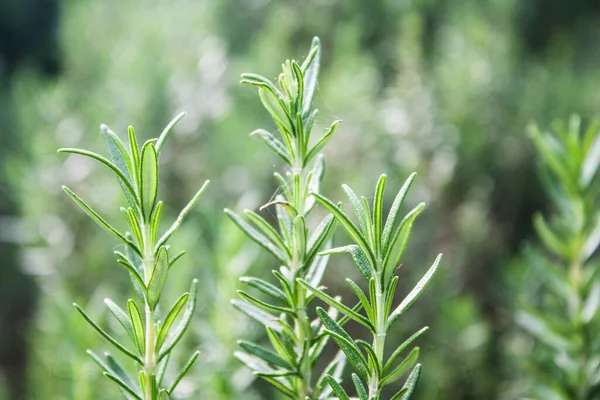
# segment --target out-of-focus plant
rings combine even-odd
[[[367,294],[353,281],[347,277],[346,281],[357,297],[365,315],[360,314],[357,307],[352,308],[345,305],[338,299],[331,297],[315,285],[299,278],[298,282],[346,318],[362,324],[372,335],[372,343],[354,338],[322,308],[318,308],[317,312],[325,327],[324,333],[332,337],[344,353],[356,372],[351,375],[358,398],[362,400],[379,400],[383,388],[401,378],[407,371],[412,370],[401,390],[392,396],[393,400],[405,400],[411,398],[420,375],[421,364],[417,364],[420,348],[414,347],[405,358],[397,362],[405,350],[429,328],[424,327],[407,339],[385,359],[386,337],[392,325],[413,303],[423,291],[439,267],[443,255],[438,255],[433,264],[409,294],[394,309],[393,304],[398,277],[395,273],[400,266],[400,260],[407,244],[414,221],[426,206],[422,202],[409,212],[396,227],[400,209],[416,174],[412,174],[397,194],[387,217],[383,221],[383,195],[387,175],[381,176],[375,188],[372,214],[365,196],[360,199],[348,185],[342,186],[358,219],[360,228],[335,204],[320,194],[314,194],[318,202],[330,211],[356,244],[323,251],[319,255],[325,256],[338,253],[350,253],[358,270],[367,282],[369,289]],[[351,399],[335,377],[326,374],[325,378],[339,399]]]
[[[207,180],[166,232],[159,236],[159,227],[163,205],[157,198],[159,178],[158,159],[165,141],[174,125],[184,116],[183,112],[173,119],[158,138],[147,140],[140,149],[133,126],[128,128],[129,150],[117,135],[105,126],[101,125],[101,133],[108,147],[109,159],[87,150],[64,148],[58,151],[90,157],[102,163],[115,173],[128,204],[127,208],[122,207],[121,211],[131,232],[122,233],[112,226],[83,200],[67,187],[62,188],[91,219],[122,242],[125,246],[125,252],[115,251],[117,262],[123,266],[130,275],[138,300],[128,299],[127,312],[110,299],[105,299],[106,306],[122,326],[131,340],[135,350],[121,343],[102,328],[75,303],[75,308],[92,327],[121,353],[134,361],[138,365],[137,374],[133,379],[115,358],[107,353],[102,358],[88,349],[88,353],[103,371],[104,375],[117,384],[126,399],[146,400],[169,399],[176,386],[198,358],[199,352],[195,351],[169,386],[165,386],[163,378],[172,350],[182,337],[190,323],[196,306],[197,280],[193,279],[190,291],[181,295],[168,312],[164,313],[157,309],[170,268],[185,252],[169,257],[167,243],[205,190]],[[143,303],[143,315],[138,306],[138,302]]]
[[[242,82],[256,86],[263,104],[273,119],[280,133],[282,141],[263,129],[256,130],[251,134],[257,136],[290,167],[285,175],[274,173],[283,193],[262,208],[276,207],[278,230],[258,214],[250,210],[245,211],[248,222],[227,209],[226,213],[248,236],[271,254],[282,264],[279,270],[273,270],[277,285],[255,277],[242,277],[242,282],[268,297],[266,301],[243,290],[238,291],[242,301],[233,299],[233,306],[265,326],[273,351],[254,343],[240,341],[241,350],[234,355],[260,376],[290,398],[302,400],[327,398],[330,393],[329,387],[323,384],[324,376],[329,372],[339,377],[344,365],[344,357],[336,357],[319,378],[315,380],[313,368],[328,341],[317,318],[313,322],[306,311],[314,295],[296,280],[300,277],[315,286],[320,285],[329,257],[317,257],[318,253],[328,246],[335,222],[333,216],[327,216],[313,229],[309,229],[307,220],[316,202],[313,193],[318,193],[324,170],[324,162],[319,153],[335,131],[339,121],[334,122],[326,133],[313,145],[310,141],[313,124],[318,112],[313,103],[320,63],[320,42],[316,37],[312,43],[310,52],[302,64],[287,60],[278,79],[279,88],[266,78],[252,74],[242,74]]]
[[[534,224],[541,243],[540,256],[532,260],[538,272],[527,292],[535,291],[533,295],[517,314],[517,323],[534,338],[533,350],[527,357],[532,380],[528,390],[535,398],[583,400],[598,398],[600,394],[600,342],[597,334],[600,330],[600,318],[597,312],[600,306],[600,277],[597,259],[593,257],[600,243],[600,183],[597,178],[600,162],[600,123],[594,121],[582,133],[580,117],[572,116],[567,126],[561,123],[555,124],[553,133],[543,132],[535,125],[530,126],[529,132],[541,160],[541,177],[554,207],[549,218],[536,214]]]

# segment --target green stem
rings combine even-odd
[[[145,303],[145,349],[143,370],[145,386],[144,400],[153,400],[153,385],[152,376],[155,372],[156,366],[156,360],[155,343],[156,337],[155,314],[147,302]],[[155,261],[153,249],[153,244],[150,239],[150,225],[142,224],[142,230],[144,254],[143,264],[144,268],[144,280],[147,285],[151,278],[154,269]]]
[[[385,297],[383,292],[381,283],[382,277],[376,276],[375,286],[376,294],[376,311],[376,323],[373,341],[373,348],[380,368],[382,368],[383,364],[384,349],[386,337],[386,332]],[[369,385],[369,400],[378,400],[381,389],[379,379],[375,370],[372,370]]]

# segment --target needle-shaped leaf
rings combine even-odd
[[[107,372],[102,373],[108,378],[114,382],[125,391],[136,399],[143,400],[138,394],[124,382],[117,376]]]
[[[354,293],[355,293],[366,312],[368,317],[371,322],[375,321],[375,317],[372,309],[368,300],[366,296],[362,290],[355,282],[348,278],[346,278],[346,281]]]
[[[354,341],[346,331],[333,319],[329,315],[325,310],[320,307],[317,307],[317,313],[326,328],[325,332],[331,336],[345,354],[348,360],[352,365],[356,371],[363,379],[368,380],[369,373],[367,367],[367,362]]]
[[[387,330],[394,321],[408,309],[423,291],[430,281],[433,276],[437,270],[442,260],[442,254],[439,254],[436,258],[433,264],[430,268],[408,295],[404,299],[398,307],[392,312],[388,318],[387,323]]]
[[[409,400],[412,396],[416,387],[417,383],[418,383],[421,372],[421,364],[417,364],[407,379],[401,391],[401,392],[405,392],[399,400]]]
[[[240,281],[247,284],[252,287],[256,288],[258,290],[274,299],[279,301],[285,304],[288,300],[285,293],[280,289],[273,285],[261,279],[252,277],[241,277]]]
[[[284,106],[281,101],[277,98],[275,94],[269,90],[265,90],[264,88],[259,88],[258,90],[260,98],[264,106],[270,114],[276,124],[284,129],[290,134],[294,134],[294,131],[289,113]],[[283,131],[282,134],[286,134]]]
[[[109,342],[126,355],[133,359],[141,365],[143,364],[142,360],[136,355],[130,351],[113,338],[95,323],[83,310],[79,305],[73,304],[76,309],[91,326],[102,336]]]
[[[183,315],[174,329],[171,329],[159,353],[158,360],[159,361],[168,354],[181,338],[188,327],[195,310],[198,285],[198,279],[193,279],[190,290],[190,295]]]
[[[355,386],[359,400],[368,400],[368,395],[366,390],[363,384],[358,376],[354,372],[352,375],[352,380]]]
[[[198,191],[190,201],[183,209],[178,216],[175,222],[171,226],[163,235],[158,241],[155,247],[155,252],[157,252],[160,247],[165,244],[168,240],[174,233],[179,227],[182,223],[185,217],[191,210],[202,195],[204,191],[208,185],[210,181],[208,179]]]
[[[306,114],[310,111],[317,85],[320,65],[321,51],[321,46],[319,38],[315,37],[311,44],[311,50],[302,65],[301,69],[303,76],[303,82],[304,84],[302,100],[303,108],[303,113]]]
[[[270,327],[276,331],[281,331],[282,328],[277,324],[277,318],[271,314],[261,308],[245,302],[233,299],[231,302],[234,307],[240,311],[264,326]]]
[[[120,365],[109,353],[105,353],[105,361],[90,350],[85,351],[99,367],[105,372],[109,373],[114,376],[118,378],[121,382],[119,386],[123,385],[129,388],[129,391],[125,391],[124,395],[128,400],[132,395],[134,399],[140,399],[141,393],[140,395],[139,389],[131,380]],[[134,395],[130,394],[130,392],[134,392]],[[123,390],[122,386],[120,389]]]
[[[175,125],[187,114],[185,112],[181,112],[166,126],[156,142],[155,147],[157,154],[160,154],[161,151],[165,141]]]
[[[157,337],[156,344],[156,349],[160,349],[165,341],[170,330],[177,317],[190,297],[189,293],[184,293],[175,303],[165,318],[159,333]]]
[[[351,220],[333,203],[330,200],[319,194],[313,192],[313,194],[319,203],[324,206],[327,210],[331,212],[340,223],[363,252],[370,265],[374,267],[376,264],[375,258],[365,238]]]
[[[307,246],[307,250],[305,260],[304,260],[306,264],[311,264],[314,259],[317,255],[323,248],[325,244],[333,232],[335,224],[335,220],[332,214],[327,215],[313,231],[308,241]]]
[[[134,179],[134,186],[139,183],[138,178],[139,178],[140,160],[139,149],[136,136],[135,131],[133,126],[128,126],[128,135],[130,151],[132,163],[132,166],[134,170],[132,174],[132,178]]]
[[[269,350],[261,346],[245,341],[239,341],[238,343],[241,348],[248,353],[253,355],[271,364],[276,367],[281,367],[287,369],[292,369],[293,367],[286,361],[276,354]]]
[[[375,328],[368,319],[343,304],[319,289],[311,286],[305,281],[299,278],[296,280],[306,289],[310,290],[312,292],[320,299],[330,306],[334,308],[344,315],[358,322],[366,327],[372,331],[375,331]]]
[[[289,152],[285,145],[282,143],[269,132],[263,129],[258,129],[249,134],[252,136],[257,136],[261,138],[264,143],[280,157],[289,165],[292,165],[292,163]]]
[[[145,221],[149,223],[156,201],[158,186],[158,156],[153,141],[147,141],[142,147],[140,177],[140,191],[142,207],[142,211]]]
[[[122,142],[116,134],[110,130],[104,123],[101,127],[101,134],[107,146],[109,153],[109,157],[112,162],[123,174],[127,179],[130,185],[133,186],[133,181],[131,177],[132,172],[134,171],[131,158],[127,150]],[[126,182],[119,178],[119,183],[126,198],[130,206],[135,209],[139,209],[139,204],[137,199],[134,194],[132,194],[128,187]]]
[[[262,232],[265,235],[278,247],[287,254],[288,258],[291,256],[290,252],[283,240],[277,231],[263,218],[261,216],[250,210],[245,210],[244,212],[249,220],[253,222]]]
[[[104,229],[128,245],[133,249],[139,254],[141,254],[135,243],[128,239],[114,228],[79,197],[67,187],[63,185],[63,189],[82,210],[95,222]]]
[[[417,362],[420,352],[419,347],[415,347],[404,360],[400,363],[394,368],[385,376],[381,382],[381,385],[384,386],[394,382],[411,369]]]
[[[125,311],[121,309],[118,305],[111,300],[107,298],[103,300],[107,306],[112,314],[114,315],[117,320],[123,327],[133,343],[137,345],[136,339],[133,326],[130,320]]]
[[[226,214],[247,236],[274,256],[281,262],[285,264],[288,264],[288,259],[285,253],[264,235],[259,232],[230,210],[229,209],[225,209]]]
[[[409,177],[405,182],[396,196],[388,214],[383,231],[382,236],[382,252],[384,253],[388,252],[388,248],[391,237],[392,237],[393,229],[396,223],[399,213],[400,209],[409,190],[414,180],[416,173],[412,173]]]
[[[339,400],[350,400],[350,398],[343,388],[340,386],[338,382],[329,375],[326,375],[324,380],[328,383]]]
[[[425,206],[425,203],[420,203],[407,214],[400,223],[392,238],[390,245],[383,257],[383,269],[382,276],[384,277],[383,284],[387,284],[391,278],[391,277],[403,254],[407,244],[413,224],[418,215],[422,212]]]
[[[295,311],[291,308],[279,306],[268,303],[253,296],[239,289],[237,292],[239,296],[249,303],[268,311],[280,313],[285,313],[291,316],[295,316]]]
[[[181,370],[179,371],[174,380],[167,390],[168,394],[172,394],[175,389],[181,380],[185,375],[191,368],[197,359],[200,353],[201,352],[197,351],[192,354],[192,355],[188,360]]]
[[[383,373],[386,374],[393,365],[398,357],[405,350],[417,339],[429,329],[428,327],[424,327],[415,333],[401,344],[391,355],[388,360],[385,364],[383,369]]]
[[[346,245],[348,246],[339,247],[322,251],[318,255],[327,255],[334,254],[349,253],[352,257],[357,268],[364,278],[368,281],[371,279],[373,273],[372,268],[365,256],[363,252],[358,245]]]
[[[169,265],[168,254],[166,249],[163,245],[159,250],[156,259],[152,275],[148,284],[147,293],[148,304],[152,310],[154,310],[160,299],[163,287],[166,281],[168,275]]]
[[[383,207],[383,195],[385,187],[387,176],[384,174],[382,174],[378,181],[375,191],[373,203],[373,219],[374,243],[376,248],[375,251],[376,254],[381,254],[382,221]]]
[[[315,144],[308,152],[304,159],[304,165],[307,165],[323,148],[331,138],[337,129],[339,125],[342,121],[340,120],[335,120],[325,134]]]
[[[62,148],[57,151],[60,152],[71,153],[89,157],[101,162],[103,164],[110,168],[121,180],[124,184],[127,190],[131,196],[135,197],[135,191],[133,187],[125,174],[114,164],[109,160],[102,156],[92,152],[86,150],[71,148]]]
[[[142,321],[141,314],[137,306],[134,301],[130,299],[128,302],[128,309],[130,318],[133,328],[134,332],[135,342],[140,354],[144,354],[145,350],[145,337],[144,326]]]

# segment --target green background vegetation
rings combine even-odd
[[[164,293],[182,293],[194,276],[200,279],[197,316],[179,351],[182,363],[193,346],[202,349],[199,361],[183,383],[181,395],[205,399],[275,399],[271,387],[256,381],[232,356],[238,337],[260,341],[265,332],[229,306],[241,275],[267,276],[276,265],[229,222],[222,209],[258,208],[278,190],[271,173],[282,168],[280,162],[247,134],[258,127],[273,127],[254,90],[238,84],[240,73],[252,71],[275,79],[280,61],[305,55],[312,36],[319,36],[323,44],[322,70],[315,103],[321,112],[314,131],[325,131],[332,119],[344,120],[325,152],[327,167],[322,192],[333,200],[343,200],[339,183],[346,182],[359,193],[370,193],[380,172],[388,173],[387,203],[412,170],[419,174],[407,201],[409,208],[422,200],[429,204],[413,231],[397,291],[399,296],[408,292],[438,252],[446,254],[443,267],[421,298],[394,328],[398,343],[426,323],[431,329],[420,342],[423,373],[415,399],[515,399],[528,379],[519,355],[530,351],[532,344],[513,323],[518,300],[528,281],[537,279],[523,259],[523,244],[535,241],[531,214],[549,205],[537,177],[534,150],[525,133],[528,121],[537,120],[543,127],[576,111],[587,122],[600,106],[600,5],[587,0],[318,0],[304,1],[246,0],[96,1],[88,0],[6,0],[0,4],[0,399],[111,399],[119,395],[83,351],[88,348],[101,350],[107,346],[70,306],[74,300],[102,322],[111,325],[102,299],[125,300],[131,283],[110,253],[116,243],[86,218],[60,190],[66,183],[116,224],[121,218],[115,211],[123,201],[112,176],[88,160],[55,154],[58,147],[104,148],[98,126],[104,122],[123,138],[130,123],[142,139],[154,138],[180,110],[188,113],[175,129],[162,155],[160,196],[165,202],[165,220],[172,219],[207,177],[213,184],[181,229],[174,244],[189,252],[172,274]],[[339,276],[357,272],[340,258],[332,260],[325,282],[333,292],[351,296]]]

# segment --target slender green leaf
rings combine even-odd
[[[238,343],[246,352],[255,356],[275,366],[276,367],[280,367],[288,369],[294,368],[286,361],[278,355],[263,347],[249,342],[243,341],[238,341]]]
[[[137,355],[130,351],[118,342],[107,333],[94,322],[83,310],[80,306],[74,303],[73,305],[76,309],[91,326],[102,336],[109,342],[115,346],[118,349],[141,365],[143,365],[142,361]]]
[[[401,391],[404,391],[404,393],[400,399],[401,400],[409,400],[412,396],[416,387],[417,383],[418,383],[421,372],[421,364],[417,364],[407,379]]]
[[[356,283],[350,279],[346,277],[346,281],[358,298],[366,312],[372,324],[376,320],[372,309],[367,298],[364,293]]]
[[[199,351],[195,351],[180,371],[179,371],[174,380],[167,390],[168,394],[172,394],[175,389],[181,380],[185,375],[191,368],[199,356],[200,352]]]
[[[328,383],[339,400],[350,400],[350,398],[346,392],[344,390],[330,375],[326,375],[324,380]]]
[[[147,293],[148,304],[153,311],[161,298],[162,290],[168,276],[169,264],[168,256],[166,248],[163,245],[159,250],[156,259],[152,275],[148,284]]]
[[[251,304],[233,299],[235,300],[231,300],[232,305],[237,309],[262,325],[270,327],[276,331],[280,332],[282,328],[277,324],[277,317],[276,317],[260,308]]]
[[[332,337],[336,342],[356,371],[363,379],[368,380],[369,373],[367,367],[367,362],[354,341],[344,329],[333,319],[329,316],[325,310],[320,307],[317,307],[317,313],[326,328],[324,332]]]
[[[167,241],[179,227],[183,221],[185,217],[194,206],[199,199],[210,182],[211,181],[207,180],[198,191],[190,201],[183,209],[178,216],[175,222],[171,226],[163,235],[156,244],[155,249],[155,253],[159,250],[161,246],[165,244]]]
[[[133,326],[130,320],[124,310],[123,310],[115,303],[109,298],[105,298],[104,301],[110,311],[117,320],[123,327],[133,343],[137,345],[136,339]]]
[[[352,375],[352,380],[355,386],[357,393],[358,396],[360,400],[368,400],[368,394],[363,384],[358,376],[354,372]]]
[[[159,363],[161,359],[168,354],[181,338],[190,324],[191,318],[195,310],[198,285],[198,279],[193,279],[190,290],[190,296],[187,302],[184,313],[175,329],[171,329],[159,353],[158,359]]]
[[[325,145],[331,138],[337,129],[339,125],[342,121],[340,120],[335,120],[332,124],[323,137],[322,136],[309,151],[305,157],[303,161],[305,166],[322,150]]]
[[[400,223],[393,236],[390,244],[383,256],[383,270],[382,274],[384,278],[383,284],[387,284],[391,278],[391,277],[403,254],[407,244],[414,221],[418,215],[422,212],[425,206],[425,203],[420,203],[407,214]]]
[[[312,292],[320,299],[343,314],[356,321],[363,325],[372,331],[375,331],[375,328],[368,319],[364,317],[330,296],[321,290],[317,288],[310,286],[307,282],[300,278],[296,280],[305,288]]]
[[[156,349],[160,349],[165,341],[170,330],[177,317],[190,297],[190,293],[183,293],[179,298],[172,307],[164,320],[159,333],[157,337],[156,344]]]
[[[103,374],[108,378],[114,382],[125,391],[136,399],[143,400],[140,396],[136,394],[137,393],[118,377],[108,372],[104,372]]]
[[[386,374],[393,365],[396,360],[402,352],[406,349],[417,339],[429,329],[428,327],[424,327],[415,333],[401,344],[393,353],[385,364],[383,368],[383,373]]]
[[[145,352],[145,337],[144,326],[142,321],[141,314],[137,306],[133,300],[129,299],[127,305],[128,303],[128,309],[131,322],[133,327],[136,347],[142,356]]]
[[[330,249],[320,252],[319,255],[339,254],[344,253],[349,253],[352,257],[356,266],[365,279],[365,280],[369,281],[373,275],[372,269],[362,250],[360,249],[358,245],[349,245],[347,246]]]
[[[320,63],[321,51],[321,47],[319,38],[315,37],[311,44],[311,50],[302,65],[301,68],[303,75],[303,81],[304,85],[302,99],[303,109],[303,113],[306,114],[310,111],[316,89],[318,78]]]
[[[141,255],[139,248],[132,241],[128,239],[114,228],[90,207],[79,197],[67,187],[63,185],[63,190],[71,197],[90,218],[100,226],[107,231],[112,234],[135,250],[139,254]]]
[[[388,318],[387,323],[387,330],[396,319],[405,312],[408,308],[418,297],[423,291],[437,270],[442,260],[442,254],[439,254],[436,258],[433,264],[430,268],[417,284],[412,290],[404,299],[398,307],[392,312]]]
[[[247,284],[252,287],[253,287],[272,298],[282,302],[285,304],[288,300],[285,293],[280,289],[273,285],[261,279],[252,277],[241,277],[240,281]]]
[[[158,156],[156,150],[152,141],[147,141],[142,148],[140,176],[140,192],[142,207],[142,211],[145,221],[149,223],[156,201],[158,186]]]
[[[258,129],[249,134],[252,136],[257,136],[261,138],[263,142],[289,165],[293,165],[290,157],[290,153],[284,144],[276,138],[269,132],[263,129]]]
[[[392,383],[399,379],[403,375],[416,364],[420,353],[419,347],[415,347],[404,360],[400,363],[392,370],[385,376],[381,382],[382,387]]]
[[[161,134],[156,142],[155,147],[157,154],[159,155],[161,151],[165,141],[168,136],[173,128],[186,114],[185,112],[181,112],[167,125]]]
[[[241,290],[237,290],[237,292],[243,299],[252,304],[265,310],[281,313],[285,313],[291,316],[295,316],[296,314],[294,310],[290,308],[286,307],[278,306],[268,303],[259,299]]]
[[[368,243],[351,220],[334,204],[330,200],[319,194],[313,193],[318,202],[333,214],[340,223],[363,252],[370,265],[374,268],[376,264],[375,258],[368,244]]]
[[[242,219],[230,210],[228,209],[223,210],[231,220],[251,239],[259,245],[269,252],[281,262],[284,264],[288,264],[289,260],[285,253],[265,236],[256,230]]]
[[[396,196],[388,214],[383,231],[382,236],[382,252],[387,253],[392,233],[398,217],[400,209],[409,190],[414,180],[416,173],[412,173],[409,177],[405,182]]]

